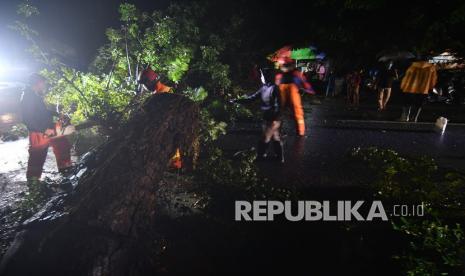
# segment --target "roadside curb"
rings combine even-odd
[[[435,127],[435,123],[429,122],[408,122],[388,121],[366,120],[332,120],[330,121],[319,121],[313,122],[313,126],[318,127],[340,128],[363,129],[391,130],[398,131],[423,132],[438,132]],[[446,129],[447,130],[465,130],[465,124],[461,123],[448,123]]]

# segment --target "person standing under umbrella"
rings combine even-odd
[[[387,104],[390,98],[392,87],[393,81],[398,78],[397,70],[393,68],[393,64],[392,62],[387,66],[382,66],[376,77],[375,86],[378,91],[378,111],[382,111],[385,110]]]
[[[302,73],[295,69],[295,65],[293,59],[288,59],[280,68],[281,72],[276,75],[276,79],[275,81],[279,88],[281,103],[282,107],[291,107],[293,115],[296,125],[296,131],[298,136],[305,136],[305,128],[304,113],[302,103],[301,96],[299,92],[301,89],[305,92],[309,94],[315,94],[315,92],[310,84]]]
[[[400,86],[404,96],[404,106],[402,110],[401,121],[412,121],[417,122],[424,103],[429,92],[433,89],[437,82],[437,73],[435,65],[424,60],[421,56],[417,61],[413,62],[407,70],[403,78]],[[411,110],[413,106],[414,110]]]

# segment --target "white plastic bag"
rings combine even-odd
[[[435,130],[441,133],[444,133],[447,125],[448,119],[444,117],[440,116],[442,117],[437,118],[435,125]]]

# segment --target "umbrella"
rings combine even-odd
[[[315,58],[319,60],[321,60],[325,58],[326,56],[327,55],[323,52],[319,53],[318,56],[317,54]]]
[[[293,49],[291,53],[291,58],[296,60],[315,59],[315,55],[313,51],[309,48],[302,48],[300,49]]]
[[[282,64],[291,62],[296,60],[315,59],[316,57],[312,49],[308,48],[302,48],[294,49],[293,50],[291,46],[284,46],[271,55],[270,54],[269,58],[272,62],[276,62]]]
[[[378,61],[382,62],[406,59],[410,59],[415,58],[415,55],[410,52],[406,51],[396,51],[394,52],[389,52],[379,55]]]
[[[448,52],[444,52],[439,55],[432,57],[432,62],[435,63],[449,63],[454,62],[457,58],[452,54]]]
[[[315,46],[311,45],[308,47],[308,48],[313,51],[315,52],[317,49]]]
[[[291,58],[292,50],[291,46],[284,46],[268,57],[272,62],[276,62],[282,64],[287,63],[292,60]]]

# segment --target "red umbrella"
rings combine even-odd
[[[291,57],[292,51],[292,47],[290,46],[284,46],[271,55],[269,58],[272,62],[276,62],[280,64],[283,64],[293,62],[293,60]]]

